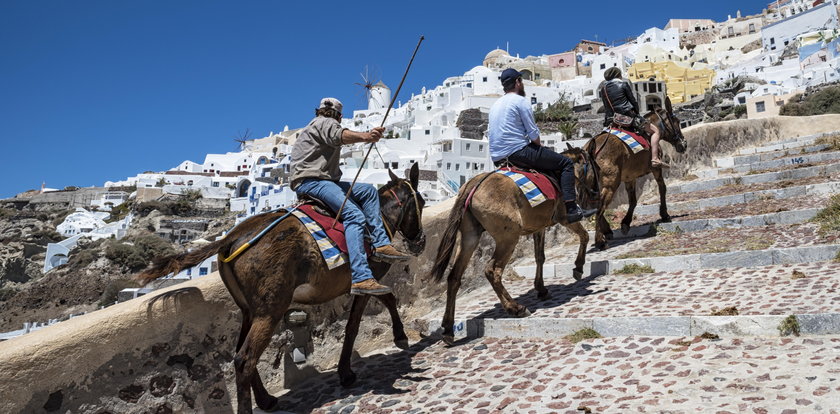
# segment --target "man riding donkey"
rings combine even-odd
[[[341,126],[342,103],[334,98],[323,98],[316,112],[316,116],[300,133],[293,147],[291,158],[292,169],[291,188],[300,196],[309,196],[322,201],[335,212],[339,212],[351,183],[340,181],[342,173],[339,167],[341,146],[346,144],[379,142],[385,128],[377,127],[367,132],[355,132]],[[408,260],[410,256],[394,249],[386,233],[380,214],[380,202],[377,190],[370,184],[356,183],[352,188],[349,198],[340,213],[344,227],[352,278],[351,295],[383,295],[391,292],[390,288],[377,282],[370,270],[364,244],[365,233],[368,229],[373,248],[372,259],[390,263]]]
[[[598,86],[598,94],[604,103],[605,115],[604,127],[608,127],[612,125],[627,129],[632,129],[638,133],[649,137],[651,145],[651,165],[658,168],[671,167],[661,161],[660,138],[659,128],[642,117],[639,110],[639,105],[632,90],[630,82],[623,79],[621,70],[617,67],[611,67],[605,71],[604,76],[605,80]]]
[[[532,109],[525,97],[525,91],[521,73],[510,68],[503,71],[500,78],[505,95],[494,103],[489,114],[489,127],[488,132],[491,158],[497,166],[507,162],[521,168],[531,168],[554,177],[559,184],[564,203],[557,203],[552,220],[560,224],[562,215],[561,206],[565,207],[566,223],[574,223],[597,212],[597,208],[584,210],[576,203],[574,164],[569,158],[541,145],[540,132],[536,125]]]

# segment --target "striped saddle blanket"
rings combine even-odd
[[[625,130],[610,128],[605,128],[604,131],[617,137],[623,142],[635,153],[637,153],[643,150],[650,148],[650,145],[645,138],[637,134]]]
[[[315,240],[329,269],[333,269],[349,262],[348,257],[348,253],[343,224],[339,221],[333,226],[333,217],[321,213],[310,204],[302,204],[292,212],[305,226]],[[369,247],[366,242],[366,248],[369,252]]]
[[[554,184],[543,174],[526,171],[510,167],[503,167],[494,172],[511,178],[515,182],[531,205],[531,207],[535,207],[547,200],[557,199],[558,193]]]

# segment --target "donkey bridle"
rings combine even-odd
[[[390,223],[386,216],[383,213],[382,217],[383,223],[390,238],[393,239],[393,233],[391,228],[395,229],[410,241],[415,241],[423,236],[422,227],[415,239],[410,239],[405,235],[400,227],[399,227],[405,217],[406,209],[406,204],[412,202],[411,198],[405,201],[407,202],[403,202],[392,187],[392,188],[388,190],[393,196],[396,202],[398,207],[400,207],[400,213],[396,222],[397,223]],[[418,219],[419,220],[421,216],[417,191],[414,188],[408,181],[402,181],[397,187],[403,183],[405,183],[410,189],[414,203]]]

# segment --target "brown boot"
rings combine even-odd
[[[382,295],[387,294],[392,292],[391,288],[380,284],[375,279],[371,278],[356,283],[352,283],[350,291],[351,295]]]
[[[373,249],[374,251],[372,257],[373,260],[376,261],[388,263],[393,263],[405,261],[409,260],[411,256],[401,252],[397,250],[390,244]]]

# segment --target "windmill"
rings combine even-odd
[[[361,88],[359,92],[360,99],[363,99],[362,107],[369,109],[372,95],[374,93],[374,89],[378,88],[381,83],[381,75],[379,70],[377,67],[370,65],[365,65],[363,72],[360,72],[360,76],[363,82],[357,82],[353,83]]]

